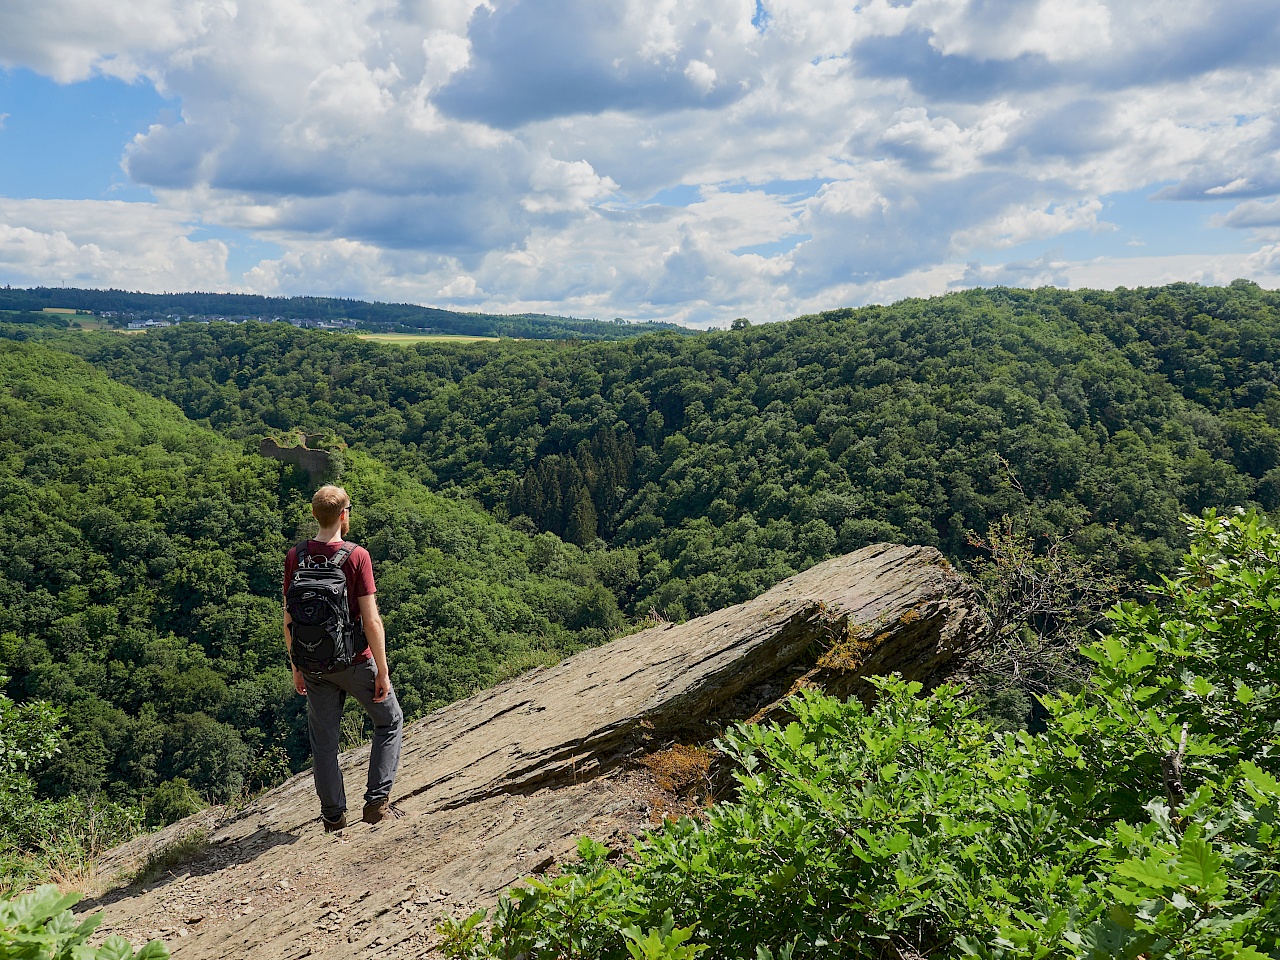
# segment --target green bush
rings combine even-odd
[[[73,795],[57,799],[40,795],[30,771],[59,752],[58,744],[64,735],[61,712],[42,700],[17,705],[0,691],[0,892],[18,890],[28,885],[34,876],[47,876],[51,871],[76,874],[102,851],[139,833],[142,816],[138,808],[93,795]],[[0,688],[6,679],[0,675]]]
[[[1280,597],[1273,593],[1280,561],[1280,534],[1257,514],[1207,515],[1191,523],[1192,544],[1181,575],[1157,588],[1159,604],[1113,608],[1110,635],[1084,649],[1096,670],[1079,692],[1048,699],[1048,732],[996,735],[950,685],[922,697],[920,685],[882,677],[873,708],[807,692],[790,703],[796,720],[785,727],[739,726],[718,744],[737,769],[738,798],[710,809],[704,823],[684,819],[643,837],[620,863],[593,840],[580,842],[581,862],[511,891],[493,913],[443,925],[450,957],[634,957],[639,941],[656,944],[679,931],[669,950],[705,947],[706,958],[970,956],[990,959],[1280,957],[1280,656],[1276,650]]]
[[[70,907],[79,900],[79,894],[61,894],[53,885],[46,885],[31,893],[12,900],[0,900],[0,960],[165,960],[170,954],[163,942],[154,939],[135,954],[128,940],[118,936],[109,937],[97,948],[86,945],[88,939],[101,922],[103,915],[97,914],[80,921],[73,916]]]
[[[185,778],[179,777],[161,784],[145,803],[145,822],[147,827],[154,828],[166,826],[202,810],[206,804]]]

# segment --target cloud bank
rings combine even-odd
[[[432,0],[145,0],[112,10],[90,0],[49,0],[0,10],[0,64],[75,83],[106,75],[149,84],[181,103],[180,115],[140,131],[120,152],[130,180],[154,192],[152,205],[0,200],[0,268],[10,283],[63,279],[149,289],[210,288],[403,299],[454,307],[669,319],[703,325],[745,315],[759,320],[977,283],[1139,283],[1185,269],[1172,279],[1280,279],[1279,13],[1271,1],[1158,3],[1145,0],[872,0],[859,6],[830,0],[709,0],[697,5],[631,0]],[[1203,227],[1237,237],[1239,252],[1195,260],[1197,236],[1168,261],[1054,253],[1061,237],[1107,242],[1117,234],[1105,198],[1141,189],[1159,204],[1232,203]],[[286,251],[233,276],[223,242],[199,239],[197,223],[243,233]]]

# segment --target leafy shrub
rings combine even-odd
[[[981,715],[1003,730],[1039,725],[1033,699],[1060,690],[1078,690],[1089,673],[1089,660],[1079,654],[1120,594],[1123,584],[1118,576],[1107,574],[1099,562],[1083,555],[1066,536],[1035,536],[1030,515],[1005,517],[990,525],[985,537],[970,536],[970,543],[988,556],[967,566],[993,624],[985,645],[967,666],[974,675],[969,688],[982,705]]]
[[[170,954],[163,942],[154,939],[135,954],[129,941],[119,936],[108,937],[98,948],[87,946],[87,940],[101,923],[102,915],[97,914],[77,922],[69,908],[80,899],[79,894],[61,894],[53,885],[46,885],[31,893],[13,900],[0,900],[0,960],[165,960]]]
[[[634,957],[637,943],[690,934],[664,950],[704,948],[707,958],[967,956],[986,958],[1250,958],[1280,956],[1280,659],[1276,647],[1280,599],[1273,591],[1280,562],[1280,534],[1256,513],[1220,517],[1211,512],[1190,524],[1193,542],[1181,575],[1157,588],[1159,604],[1113,608],[1110,635],[1083,650],[1097,668],[1080,691],[1047,699],[1048,732],[996,735],[950,685],[922,697],[920,685],[882,677],[873,708],[807,691],[790,704],[796,720],[785,727],[739,726],[718,744],[738,766],[739,798],[711,809],[704,824],[685,819],[642,837],[621,863],[610,863],[605,847],[584,838],[580,861],[555,878],[531,880],[510,892],[493,913],[443,925],[451,957]]]
[[[39,701],[21,705],[15,703],[0,690],[0,836],[11,836],[25,823],[34,805],[34,784],[29,775],[31,767],[54,755],[63,732],[60,713],[48,703]],[[0,689],[9,678],[0,675]]]
[[[206,804],[185,778],[179,777],[161,784],[146,802],[145,806],[147,826],[153,828],[166,826],[200,811]]]
[[[141,827],[141,814],[136,808],[94,795],[74,795],[58,799],[40,797],[30,773],[34,767],[55,755],[64,732],[61,712],[41,700],[19,705],[0,692],[0,891],[20,889],[28,885],[33,875],[72,878],[86,872],[93,857],[113,845],[135,835]],[[0,676],[0,687],[6,678]]]

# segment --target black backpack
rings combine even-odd
[[[351,621],[346,575],[342,566],[354,549],[354,544],[344,542],[332,559],[310,554],[304,541],[295,548],[296,568],[285,595],[285,606],[290,615],[291,661],[301,671],[323,673],[345,669],[367,645],[360,620]]]

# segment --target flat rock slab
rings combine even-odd
[[[602,839],[629,835],[647,824],[651,811],[630,761],[648,744],[709,719],[769,713],[796,682],[857,692],[862,677],[896,670],[909,678],[931,681],[943,675],[949,662],[984,636],[987,627],[972,590],[933,548],[875,545],[815,566],[746,603],[681,624],[657,626],[575,655],[552,668],[532,672],[434,712],[408,727],[394,797],[407,816],[372,827],[358,823],[337,834],[323,834],[309,772],[298,775],[234,813],[206,814],[211,844],[204,854],[149,888],[128,887],[82,907],[105,909],[102,935],[119,932],[136,942],[161,935],[179,958],[272,957],[418,957],[432,955],[438,918],[493,903],[508,884],[565,858],[583,833]],[[198,824],[186,821],[116,849],[99,867],[108,873],[126,869],[173,836]],[[368,747],[343,754],[350,796],[362,795]]]

